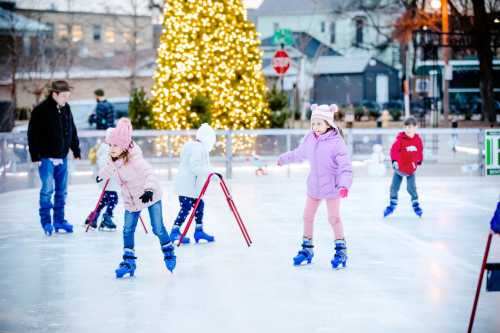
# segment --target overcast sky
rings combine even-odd
[[[138,4],[139,8],[141,8],[141,12],[148,12],[148,1],[144,0],[15,0],[17,6],[21,8],[40,9],[46,9],[53,8],[57,10],[68,10],[68,6],[73,11],[111,12],[115,13],[120,12],[122,13],[127,11],[130,12],[131,4],[132,3]],[[247,7],[252,8],[256,8],[261,4],[263,0],[243,0]]]

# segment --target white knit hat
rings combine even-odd
[[[334,121],[334,113],[338,111],[338,108],[336,104],[326,105],[327,104],[320,105],[315,104],[311,105],[311,107],[312,112],[311,116],[311,120],[314,119],[321,119],[327,121],[327,122],[331,127],[336,128],[338,128],[337,127]]]
[[[216,135],[214,130],[207,123],[203,123],[197,131],[196,135],[196,139],[200,141],[209,153],[212,149],[216,141]]]

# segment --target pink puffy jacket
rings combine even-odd
[[[161,189],[151,166],[143,157],[141,148],[134,143],[133,146],[129,151],[129,161],[125,164],[122,158],[114,162],[109,158],[106,165],[98,172],[98,177],[105,180],[109,178],[114,177],[117,182],[120,186],[125,209],[131,212],[139,211],[152,205],[161,200],[162,194]],[[147,203],[143,203],[139,198],[147,190],[153,191],[153,200]]]

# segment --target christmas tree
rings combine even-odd
[[[269,110],[265,99],[266,89],[264,78],[262,73],[260,43],[254,25],[246,19],[245,10],[240,0],[168,0],[164,11],[163,30],[158,51],[157,65],[152,92],[152,103],[154,119],[154,128],[174,130],[196,128],[205,119],[210,119],[211,125],[218,129],[251,129],[269,127]],[[200,100],[209,108],[199,108]]]

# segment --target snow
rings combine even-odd
[[[135,278],[116,280],[113,272],[121,259],[122,243],[121,232],[84,232],[83,221],[95,204],[99,189],[93,184],[71,185],[68,192],[67,219],[75,225],[75,234],[44,237],[38,221],[38,189],[22,190],[0,194],[0,264],[0,331],[18,332],[303,332],[463,332],[467,326],[488,230],[488,225],[498,198],[500,181],[494,178],[467,177],[418,177],[417,182],[425,217],[418,219],[413,213],[403,183],[398,210],[386,220],[381,219],[383,208],[387,204],[390,178],[356,177],[348,199],[343,202],[342,211],[348,249],[348,267],[334,272],[329,264],[333,253],[333,234],[327,222],[324,204],[320,207],[315,227],[315,256],[311,265],[300,267],[292,266],[292,258],[298,250],[302,234],[301,216],[304,202],[305,170],[287,178],[285,169],[271,169],[269,176],[255,177],[249,172],[236,171],[229,187],[254,243],[250,248],[246,246],[221,192],[213,184],[206,197],[205,230],[216,237],[216,243],[177,247],[178,266],[172,275],[165,268],[157,239],[150,233],[146,235],[140,226],[136,230],[137,271]],[[474,332],[499,332],[499,294],[485,292],[483,283]],[[179,205],[171,182],[161,182],[165,191],[163,206],[167,230],[171,228]],[[500,260],[500,237],[495,237],[490,261]],[[120,229],[123,224],[123,207],[119,203],[114,217]]]

